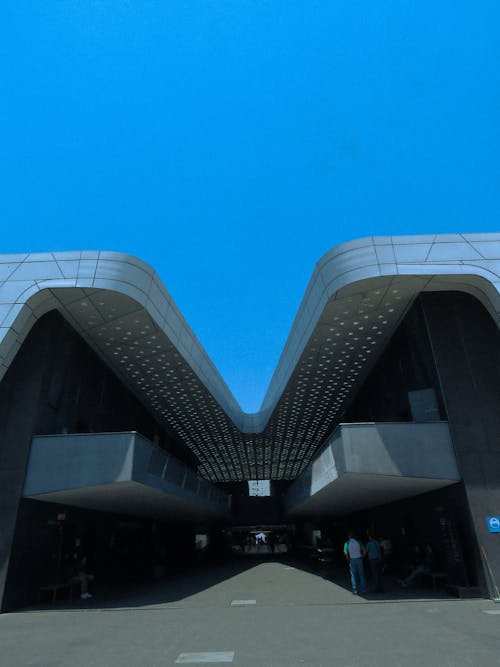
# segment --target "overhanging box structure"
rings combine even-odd
[[[446,504],[448,556],[451,533],[469,542],[464,558],[466,574],[492,593],[500,566],[500,546],[488,532],[484,517],[500,513],[499,319],[500,311],[500,234],[460,234],[399,237],[370,237],[343,244],[326,253],[316,266],[259,413],[244,414],[153,269],[134,257],[112,252],[70,252],[0,256],[0,422],[1,528],[5,536],[0,565],[0,589],[6,589],[5,608],[19,600],[16,569],[29,567],[21,554],[30,541],[24,523],[52,505],[173,523],[221,521],[241,523],[244,502],[232,504],[246,480],[270,479],[280,491],[272,509],[280,520],[324,521],[424,496]],[[346,469],[323,489],[307,488],[317,458],[337,432],[343,444],[329,448],[333,460],[346,455],[346,436],[362,460],[384,461],[388,467]],[[131,467],[126,478],[98,478],[96,471],[110,470],[122,457],[143,461],[142,473]],[[415,467],[390,475],[387,470],[411,459]],[[69,474],[69,466],[77,459],[82,475]],[[387,442],[397,432],[397,446]],[[52,465],[44,476],[44,461]]]

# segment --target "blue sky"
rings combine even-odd
[[[499,231],[500,195],[500,5],[494,1],[322,0],[166,0],[162,1],[13,0],[2,5],[0,52],[0,212],[3,252],[97,249],[129,252],[153,265],[244,409],[258,409],[316,261],[330,246],[365,235],[483,231]]]

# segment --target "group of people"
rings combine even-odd
[[[344,548],[344,554],[349,565],[353,594],[357,595],[359,590],[363,595],[366,591],[366,583],[363,560],[367,555],[373,584],[373,592],[378,593],[384,593],[383,572],[383,552],[380,544],[368,531],[366,546],[354,536],[354,533],[350,532],[348,539],[345,543]]]
[[[384,593],[383,566],[392,555],[392,545],[388,539],[378,540],[368,531],[366,545],[357,539],[353,532],[350,532],[347,540],[344,545],[344,554],[349,566],[353,594],[365,593],[367,589],[364,566],[365,556],[369,565],[374,593]],[[421,558],[416,558],[403,579],[398,580],[403,587],[409,587],[417,576],[430,573],[433,568],[433,552],[430,544],[426,544],[424,551]]]

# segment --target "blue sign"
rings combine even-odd
[[[500,516],[494,516],[490,517],[486,517],[486,519],[488,526],[489,532],[494,533],[500,533]]]

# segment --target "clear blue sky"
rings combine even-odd
[[[97,249],[130,252],[153,265],[244,409],[257,410],[317,259],[337,243],[366,235],[500,230],[500,5],[497,1],[361,0],[77,0],[8,1],[2,5],[0,35],[0,210],[3,252]]]

